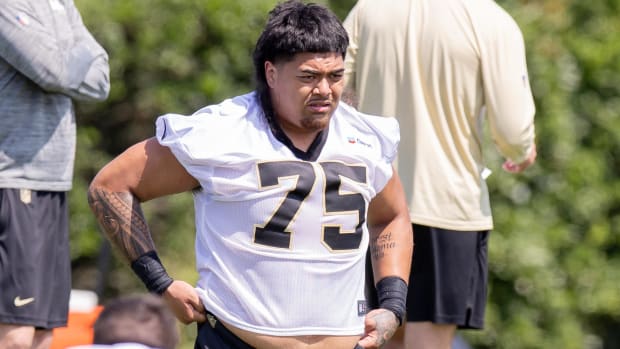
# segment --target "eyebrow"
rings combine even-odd
[[[302,73],[315,75],[319,75],[321,74],[319,71],[311,69],[302,69],[301,72]],[[343,68],[341,69],[339,69],[327,72],[327,74],[331,74],[344,73],[345,69]]]

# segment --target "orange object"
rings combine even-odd
[[[103,311],[103,306],[100,305],[95,307],[90,311],[86,312],[82,311],[70,311],[68,315],[67,327],[55,328],[53,331],[52,343],[51,344],[50,349],[64,349],[71,346],[84,345],[93,343],[94,331],[93,326],[102,309]]]

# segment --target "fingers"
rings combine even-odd
[[[204,311],[200,311],[195,309],[193,311],[193,321],[200,323],[205,322],[206,320],[206,314]]]
[[[533,162],[528,159],[523,162],[518,164],[516,164],[510,161],[506,161],[502,166],[502,168],[506,171],[510,173],[519,173],[523,171],[530,166]]]
[[[517,164],[509,160],[505,161],[501,168],[510,173],[519,173],[523,171],[532,165],[536,160],[537,156],[537,152],[536,145],[534,144],[527,158],[521,163]]]
[[[187,324],[193,322],[197,322],[201,323],[206,321],[206,310],[203,305],[198,296],[192,288],[192,292],[188,294],[187,298],[179,300],[184,304],[185,311],[184,317],[186,321],[183,321]]]
[[[206,321],[206,310],[197,292],[193,291],[192,295],[188,301],[190,306],[191,306],[193,314],[192,315],[193,320],[200,323]]]
[[[503,163],[502,168],[507,172],[512,173],[516,173],[520,172],[520,166],[508,160]]]
[[[206,321],[205,309],[195,289],[186,282],[176,280],[168,288],[164,294],[164,297],[175,315],[180,322],[187,324],[194,322],[202,322]]]
[[[191,304],[193,309],[193,320],[199,323],[205,322],[206,320],[206,310],[199,298],[198,297],[198,301]]]
[[[385,309],[384,311],[375,315],[374,318],[376,322],[377,340],[377,344],[380,348],[383,345],[393,336],[399,325],[398,321],[394,313]]]
[[[363,348],[371,349],[380,348],[392,337],[399,326],[398,321],[394,313],[388,310],[382,308],[373,310],[366,315],[365,324],[365,333],[354,349]]]

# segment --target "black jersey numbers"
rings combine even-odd
[[[289,179],[295,179],[295,185],[281,202],[273,215],[264,225],[255,227],[254,242],[259,244],[281,248],[290,248],[292,233],[288,228],[300,209],[303,202],[311,191],[316,181],[315,167],[309,162],[293,161],[284,161],[280,162],[258,163],[258,174],[261,187],[280,185],[282,180]],[[346,231],[340,226],[323,226],[321,234],[322,241],[329,250],[349,250],[359,248],[362,237],[362,227],[365,221],[365,213],[366,207],[364,197],[359,193],[344,192],[341,190],[343,177],[358,183],[366,184],[366,167],[357,165],[349,165],[338,162],[321,162],[320,169],[324,174],[325,181],[324,190],[324,214],[333,215],[357,213],[358,220],[353,230]]]
[[[282,248],[290,248],[291,232],[286,230],[289,224],[312,189],[316,178],[314,170],[310,163],[297,161],[285,161],[281,162],[258,163],[258,174],[261,187],[266,187],[278,185],[281,179],[290,178],[296,178],[296,185],[286,196],[269,221],[262,227],[256,227],[254,237],[255,243]]]
[[[326,176],[324,196],[325,208],[326,214],[339,214],[356,212],[358,216],[358,222],[353,232],[344,232],[340,226],[323,226],[323,241],[331,250],[344,250],[357,249],[360,244],[362,236],[362,226],[365,221],[365,215],[366,208],[363,196],[359,193],[347,193],[341,192],[342,181],[341,177],[345,177],[356,182],[366,184],[366,168],[362,166],[352,166],[337,162],[325,162],[320,164]]]

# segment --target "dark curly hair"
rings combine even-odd
[[[253,61],[255,69],[256,91],[262,107],[267,117],[272,118],[273,108],[265,75],[264,63],[268,61],[275,63],[292,60],[296,54],[309,52],[314,53],[340,53],[344,60],[349,41],[347,33],[342,24],[335,14],[325,7],[314,3],[305,4],[298,0],[291,0],[280,3],[270,11],[267,23],[256,44],[253,54]]]

